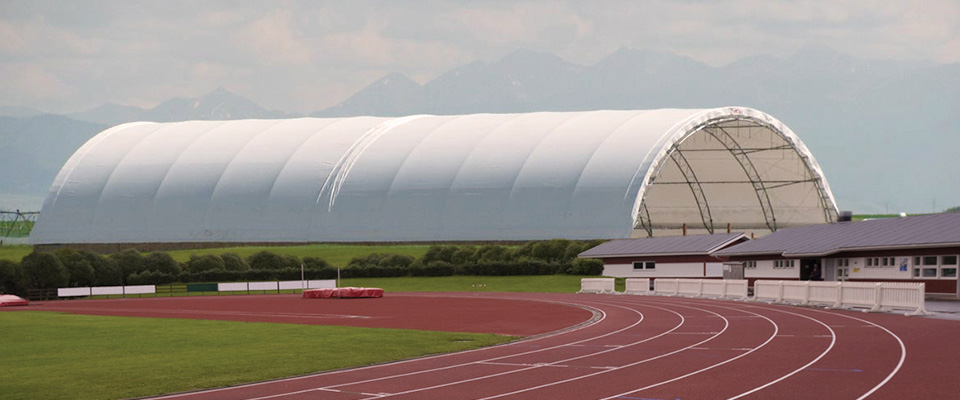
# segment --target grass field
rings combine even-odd
[[[4,399],[110,399],[135,397],[236,384],[339,368],[383,362],[437,353],[457,351],[506,342],[515,338],[495,335],[263,323],[74,315],[49,312],[0,312],[0,325],[8,332],[0,349],[0,364],[6,367],[0,383],[0,396]]]
[[[18,262],[25,256],[29,254],[33,251],[33,246],[25,245],[16,245],[12,246],[0,246],[0,259],[9,260]]]

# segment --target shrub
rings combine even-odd
[[[164,252],[154,252],[144,256],[144,268],[148,271],[157,271],[172,276],[178,276],[182,270],[180,263],[175,260],[172,256]]]
[[[566,273],[572,275],[600,275],[603,273],[604,265],[601,259],[577,259],[572,262],[571,266],[567,269]]]
[[[20,264],[9,260],[0,260],[0,294],[10,294],[25,295],[24,286],[24,276]]]
[[[451,245],[432,245],[421,259],[421,260],[424,265],[428,265],[432,262],[437,261],[444,261],[448,263],[453,263],[453,255],[459,247]]]
[[[388,255],[384,255],[379,261],[377,265],[381,267],[390,268],[407,268],[415,261],[414,257],[407,255],[392,254]]]
[[[95,280],[95,271],[93,267],[84,255],[75,250],[67,248],[62,248],[54,251],[54,255],[59,259],[64,266],[69,277],[67,287],[85,287],[92,286]]]
[[[276,254],[266,251],[261,251],[251,255],[246,259],[251,269],[256,270],[279,270],[284,268],[286,261],[284,258]]]
[[[225,271],[225,265],[224,261],[220,256],[209,254],[199,256],[191,255],[189,260],[186,264],[187,270],[192,273],[196,273],[214,271]]]
[[[123,278],[119,266],[111,259],[99,254],[84,250],[79,250],[78,253],[82,254],[94,269],[94,279],[93,286],[117,286],[123,284]]]
[[[136,249],[127,249],[120,252],[110,255],[109,258],[114,261],[119,268],[123,285],[128,285],[128,275],[135,273],[139,273],[145,271],[144,257]]]
[[[428,265],[417,269],[417,276],[430,276],[434,277],[439,276],[451,276],[455,274],[457,270],[455,266],[447,262],[438,260],[432,262]]]
[[[27,288],[40,289],[52,289],[64,287],[69,283],[69,276],[67,270],[58,258],[50,253],[41,253],[33,252],[22,259],[20,264],[24,275]]]
[[[333,267],[329,263],[322,259],[313,257],[304,257],[302,260],[306,270],[316,270]]]
[[[283,263],[283,268],[294,268],[299,270],[301,267],[301,261],[296,255],[282,255]]]
[[[508,261],[511,255],[510,251],[507,247],[499,245],[483,245],[476,250],[476,262],[482,263],[487,262],[499,262]]]
[[[176,280],[176,276],[165,272],[154,270],[148,270],[138,273],[131,274],[128,278],[128,283],[132,285],[164,285],[172,283]]]
[[[251,268],[247,261],[238,255],[234,253],[225,253],[220,256],[224,263],[224,268],[228,271],[247,271],[251,269]]]

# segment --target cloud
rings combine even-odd
[[[726,0],[722,1],[612,0],[595,2],[530,0],[524,1],[323,2],[294,0],[266,3],[167,1],[56,1],[0,2],[0,67],[5,81],[22,76],[44,87],[38,92],[16,83],[4,83],[0,104],[32,106],[54,111],[88,109],[103,101],[149,106],[173,96],[193,96],[222,85],[269,107],[308,112],[334,104],[377,78],[391,72],[400,72],[424,82],[451,68],[476,60],[493,61],[520,48],[554,53],[572,62],[588,65],[621,47],[670,51],[716,66],[761,53],[786,56],[808,47],[825,47],[861,57],[937,62],[960,62],[960,3],[950,0],[883,2],[860,0],[817,1]]]

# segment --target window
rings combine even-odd
[[[933,278],[937,277],[937,268],[923,268],[922,271],[922,277],[928,278],[927,277]]]
[[[655,269],[655,262],[651,261],[643,262],[644,261],[633,262],[633,266],[635,270],[639,270],[648,269],[650,270]]]
[[[946,278],[956,278],[957,276],[957,268],[953,267],[954,268],[943,268],[941,271],[941,277]]]
[[[913,277],[917,278],[921,276],[920,275],[921,270],[918,268],[917,268],[913,270]]]
[[[927,266],[933,265],[937,265],[938,263],[938,257],[936,256],[925,256],[923,257],[922,258],[922,265]]]
[[[776,269],[783,268],[793,268],[795,264],[794,265],[795,260],[776,260],[774,263],[774,268],[778,268]]]
[[[745,261],[744,264],[744,268],[747,269],[756,269],[757,263],[756,261]]]
[[[941,261],[941,265],[957,265],[958,259],[958,257],[954,255],[955,256],[942,256]]]
[[[921,265],[921,258],[919,257],[914,257],[913,260],[913,265]]]
[[[872,260],[874,259],[870,258],[867,258],[866,261],[866,266],[868,267],[872,266]]]

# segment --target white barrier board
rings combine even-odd
[[[308,280],[308,289],[329,288],[336,288],[336,280]]]
[[[81,288],[58,288],[58,297],[63,297],[86,296],[91,296],[91,287],[83,287]]]
[[[295,281],[282,281],[278,282],[280,290],[303,289],[307,287],[307,281],[302,281],[299,280]]]
[[[278,282],[274,281],[270,282],[249,282],[248,285],[249,290],[278,290]]]
[[[231,291],[247,291],[247,282],[239,282],[237,283],[218,283],[218,291],[222,291],[226,292]]]
[[[121,295],[124,293],[123,286],[109,286],[105,287],[92,287],[92,295]]]
[[[134,286],[128,286],[124,287],[125,294],[152,294],[156,293],[156,287],[153,285],[138,285]]]

